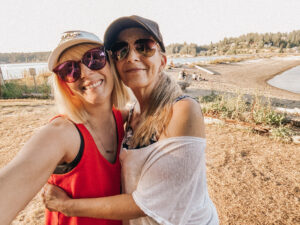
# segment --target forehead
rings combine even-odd
[[[135,41],[137,39],[145,38],[149,38],[152,37],[150,33],[145,30],[141,28],[133,27],[135,28],[130,28],[122,30],[119,34],[117,40],[118,41],[128,41],[132,40]]]

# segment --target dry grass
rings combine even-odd
[[[300,155],[299,146],[274,141],[270,139],[227,124],[223,126],[217,125],[207,125],[207,147],[206,151],[207,163],[207,178],[210,195],[218,211],[221,224],[300,224]],[[2,167],[12,159],[21,147],[39,127],[45,124],[55,114],[52,101],[46,100],[0,100],[0,133],[1,137],[0,148],[0,167]],[[37,195],[15,220],[12,224],[25,225],[38,225],[44,223],[43,208],[39,195]]]
[[[207,151],[207,169],[208,183],[210,194],[217,208],[220,218],[221,224],[300,224],[300,190],[299,186],[300,180],[300,157],[299,146],[272,141],[271,139],[226,125],[225,126],[209,125],[207,129],[208,144]]]

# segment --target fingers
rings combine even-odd
[[[45,184],[42,190],[41,194],[43,203],[45,206],[49,211],[53,211],[50,207],[49,201],[50,203],[51,199],[51,193],[52,185],[47,183],[48,184]]]

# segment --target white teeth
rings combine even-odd
[[[97,82],[88,86],[86,86],[86,89],[89,89],[93,88],[102,84],[103,80],[101,80]]]

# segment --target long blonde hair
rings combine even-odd
[[[136,128],[135,128],[131,143],[133,143],[131,147],[142,146],[146,146],[150,144],[150,141],[153,136],[154,135],[158,137],[163,133],[166,134],[166,129],[171,119],[173,111],[172,112],[172,107],[176,98],[183,94],[180,88],[172,78],[164,72],[158,75],[160,76],[148,99],[148,102],[145,109],[140,116],[140,122]]]
[[[53,73],[53,89],[55,101],[57,106],[60,113],[67,116],[71,120],[76,123],[82,123],[86,122],[87,118],[87,113],[83,106],[81,99],[78,96],[74,95],[70,89],[65,82],[60,79],[57,75]],[[117,78],[115,73],[112,73],[113,78],[114,82],[114,86],[112,92],[112,102],[115,108],[123,108],[128,101],[129,97],[127,90],[124,84]],[[75,47],[77,48],[71,48],[69,49],[61,55],[57,64],[61,64],[60,63],[70,59],[79,59],[82,57],[82,53],[92,48],[99,46],[94,44],[82,44]],[[112,70],[114,69],[112,65],[110,65]]]
[[[164,134],[172,116],[172,107],[176,98],[181,95],[182,95],[182,91],[178,85],[177,85],[176,81],[163,71],[156,75],[159,77],[149,96],[148,101],[146,107],[140,116],[139,123],[135,129],[133,135],[131,139],[131,148],[134,148],[138,146],[146,146],[150,144],[151,139],[155,134],[158,138],[163,132]],[[121,79],[119,74],[116,68],[115,61],[111,60],[113,68],[112,72],[117,74],[118,79]],[[163,57],[164,53],[160,52]]]

